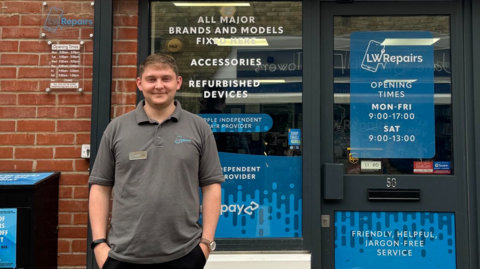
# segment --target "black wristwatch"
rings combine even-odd
[[[106,238],[105,240],[104,238],[102,239],[98,239],[92,242],[91,244],[91,248],[92,250],[98,245],[102,243],[106,243],[108,246],[108,242]]]

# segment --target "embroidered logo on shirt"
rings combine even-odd
[[[183,139],[182,136],[178,135],[175,140],[175,141],[176,144],[180,144],[184,142],[191,142],[191,140],[189,139]]]

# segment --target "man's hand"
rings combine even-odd
[[[104,264],[106,261],[108,257],[108,254],[110,250],[110,248],[107,244],[103,243],[101,244],[99,244],[94,250],[95,255],[97,264],[99,268],[103,268]]]
[[[208,260],[210,253],[207,246],[205,244],[201,243],[199,244],[202,250],[205,257],[205,260]]]

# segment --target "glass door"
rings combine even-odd
[[[468,268],[467,197],[464,160],[465,150],[464,113],[461,108],[464,101],[464,89],[461,84],[462,70],[462,55],[457,46],[462,39],[457,20],[460,15],[459,4],[451,2],[357,3],[352,4],[324,3],[321,7],[321,123],[322,207],[322,268],[342,269],[365,268],[373,269],[382,268],[398,269],[417,268]]]

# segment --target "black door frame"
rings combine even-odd
[[[470,12],[469,3],[459,1],[451,2],[443,1],[435,3],[430,1],[410,3],[402,2],[356,2],[351,5],[329,2],[331,3],[321,3],[319,8],[321,16],[320,23],[321,33],[320,54],[321,60],[320,67],[321,73],[320,90],[321,94],[320,101],[321,111],[319,117],[326,128],[322,129],[320,133],[322,151],[319,155],[320,164],[333,162],[333,131],[330,131],[333,125],[333,67],[333,17],[337,16],[428,15],[451,15],[451,35],[452,65],[455,69],[452,80],[452,111],[455,134],[453,144],[455,149],[454,158],[456,165],[462,164],[462,171],[456,171],[452,179],[465,179],[464,184],[458,186],[459,190],[457,197],[453,197],[459,203],[455,211],[444,197],[451,197],[449,190],[443,190],[443,194],[437,191],[443,197],[429,197],[438,204],[415,204],[415,211],[454,211],[465,218],[464,224],[457,215],[456,221],[457,239],[457,268],[478,268],[476,253],[477,248],[476,207],[476,199],[472,197],[461,198],[476,189],[475,182],[475,172],[470,169],[475,160],[473,155],[467,160],[467,150],[473,137],[472,132],[466,129],[466,122],[474,118],[472,114],[467,113],[469,105],[465,102],[472,93],[471,88],[465,87],[469,80],[467,56],[471,43],[467,42],[469,33],[464,31],[472,25],[468,18],[461,15]],[[334,232],[333,212],[337,210],[348,210],[349,206],[339,203],[335,206],[329,202],[322,202],[323,210],[321,214],[330,215],[332,220],[329,228],[322,228],[323,244],[328,242],[328,246],[322,245],[322,260],[315,260],[312,264],[321,264],[323,268],[334,268],[334,252],[332,239]],[[354,197],[356,202],[354,211],[387,211],[385,204],[378,203],[374,204],[367,201],[365,192],[354,191],[367,188],[366,184],[358,180],[363,176],[357,176],[345,175],[345,184],[355,185],[354,188],[345,188],[345,196]],[[430,184],[434,183],[433,178],[415,181],[419,177],[413,176],[402,176],[402,181],[407,182],[406,187],[414,186],[424,190],[428,189]],[[378,188],[384,188],[385,176],[377,176],[376,182],[369,182],[367,187]],[[395,203],[395,211],[414,211],[409,204]],[[469,235],[472,239],[468,241]]]
[[[480,62],[480,51],[476,48],[480,48],[480,15],[480,1],[469,1],[465,6],[465,28],[466,33],[470,33],[466,39],[466,52],[473,56],[467,58],[466,62],[471,69],[467,74],[467,87],[471,87],[474,91],[468,96],[470,101],[467,104],[467,111],[472,111],[473,116],[467,118],[467,126],[474,126],[468,130],[468,134],[473,138],[470,144],[471,148],[468,153],[468,158],[472,160],[469,164],[469,177],[474,187],[470,192],[475,209],[471,214],[471,226],[476,228],[472,228],[472,234],[472,238],[475,234],[473,232],[476,231],[476,241],[472,246],[472,253],[479,253],[480,231],[480,214],[478,213],[480,192],[480,186],[477,182],[480,178],[477,171],[477,167],[480,167],[480,138],[480,107],[474,104],[480,104],[480,67],[473,64]],[[472,260],[472,268],[480,268],[480,255],[478,255],[474,263]]]
[[[113,30],[113,0],[102,0],[95,3],[94,18],[94,35],[93,58],[92,102],[91,135],[91,142],[90,167],[89,171],[92,170],[103,133],[111,119],[111,96],[112,74]],[[91,269],[93,268],[98,269],[93,252],[90,247],[92,241],[92,237],[90,221],[88,221],[87,234],[87,268]]]

